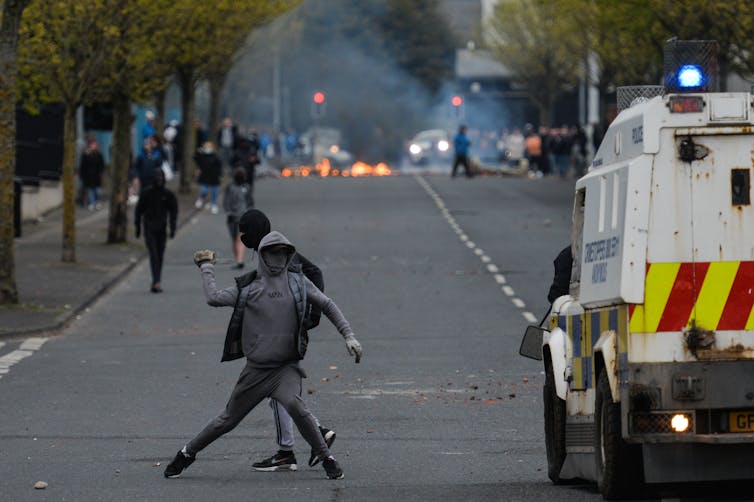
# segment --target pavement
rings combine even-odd
[[[130,271],[141,261],[148,258],[143,239],[136,239],[133,232],[133,207],[129,207],[129,219],[128,242],[123,244],[106,244],[109,201],[103,201],[101,210],[92,211],[76,206],[76,263],[62,263],[62,207],[51,210],[39,221],[28,221],[22,223],[22,236],[15,239],[15,273],[20,303],[12,306],[0,306],[0,338],[10,338],[58,331],[83,312]],[[173,180],[167,185],[177,196],[179,205],[177,231],[198,211],[194,206],[196,193],[182,194],[178,192],[177,180]],[[144,289],[148,291],[151,281],[146,277]]]

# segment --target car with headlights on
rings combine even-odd
[[[434,161],[451,159],[451,142],[448,133],[444,130],[438,129],[420,131],[409,141],[408,152],[410,162],[416,165],[429,163]]]

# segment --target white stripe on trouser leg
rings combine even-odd
[[[277,439],[278,446],[282,450],[292,450],[294,446],[294,441],[293,420],[283,406],[275,400],[271,398],[270,403],[273,409],[273,412],[276,425]]]

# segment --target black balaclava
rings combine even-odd
[[[269,233],[271,229],[270,222],[264,213],[257,209],[248,209],[241,217],[239,221],[239,232],[241,232],[241,240],[244,245],[251,249],[258,250],[259,245],[263,237]]]
[[[158,189],[163,189],[165,186],[165,175],[161,168],[159,168],[154,170],[153,177],[153,186]]]

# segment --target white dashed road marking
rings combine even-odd
[[[497,284],[504,285],[501,289],[504,294],[509,297],[514,306],[520,309],[525,309],[525,303],[515,295],[513,288],[506,284],[506,280],[503,274],[500,274],[498,267],[494,264],[489,256],[485,254],[483,250],[477,247],[476,243],[470,240],[468,236],[458,224],[453,217],[442,199],[426,181],[423,177],[416,175],[415,178],[419,184],[423,187],[430,197],[434,201],[441,213],[466,247],[474,251],[474,254],[486,265],[486,269],[492,274]],[[522,316],[529,322],[534,323],[538,320],[531,312],[523,311]]]
[[[20,361],[34,354],[47,340],[46,338],[34,337],[27,339],[20,344],[19,348],[1,356],[0,357],[0,378],[1,378],[8,373],[11,367]],[[4,342],[0,342],[0,348],[7,344]]]
[[[538,320],[532,313],[528,312],[524,312],[523,315],[530,323],[534,323],[538,322]]]

